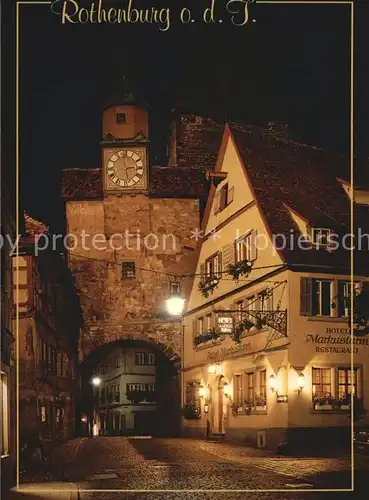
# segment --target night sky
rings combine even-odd
[[[213,25],[205,25],[201,22],[183,25],[174,22],[168,32],[160,32],[157,25],[61,25],[59,17],[51,13],[47,5],[21,6],[20,83],[20,176],[22,205],[34,216],[42,220],[58,233],[64,229],[64,209],[59,193],[62,168],[100,168],[101,111],[125,74],[150,103],[151,162],[164,163],[171,110],[177,103],[193,103],[201,112],[251,124],[271,120],[287,122],[293,139],[342,152],[349,150],[350,55],[349,48],[350,11],[348,5],[258,5],[250,6],[250,18],[257,20],[239,28],[227,21]],[[367,52],[369,44],[369,7],[366,1],[356,6],[356,154],[369,156],[367,135],[369,74]],[[14,117],[14,25],[10,1],[3,8],[3,145],[6,151],[6,168],[14,168],[13,147]],[[135,6],[171,6],[175,17],[174,3],[192,8],[196,18],[211,0],[181,1],[136,0]],[[216,0],[218,18],[226,19],[224,11],[225,0]],[[126,6],[126,0],[104,0],[104,6]],[[91,5],[90,0],[79,4]]]

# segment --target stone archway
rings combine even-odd
[[[96,405],[96,397],[92,388],[91,381],[94,374],[94,368],[111,354],[122,348],[124,352],[148,349],[155,354],[155,386],[156,390],[155,413],[155,427],[150,434],[169,436],[176,436],[180,434],[180,425],[181,421],[180,410],[180,367],[181,361],[179,355],[170,347],[155,339],[141,335],[127,337],[108,343],[103,343],[88,353],[81,364],[82,383],[82,393],[84,397],[81,403],[81,412],[90,415],[90,421],[94,420],[93,409]],[[141,382],[139,374],[137,380],[133,379],[132,370],[114,371],[115,379],[119,371],[119,384],[121,388],[119,403],[112,406],[104,401],[104,420],[111,422],[111,418],[115,418],[118,411],[124,412],[129,409],[130,402],[127,402],[125,389],[128,382]],[[132,407],[132,411],[138,411],[134,419],[137,423],[143,415],[142,408]],[[136,424],[140,428],[136,431],[142,434],[142,425]],[[113,416],[111,417],[111,409],[113,409]],[[104,381],[106,377],[101,377]]]
[[[152,344],[168,358],[172,362],[180,367],[181,361],[180,344],[178,332],[173,330],[173,323],[165,323],[153,321],[152,325],[132,325],[129,329],[125,328],[124,332],[108,332],[98,327],[90,327],[87,332],[86,329],[82,332],[79,344],[80,360],[82,361],[92,353],[106,345],[122,341],[143,341]]]

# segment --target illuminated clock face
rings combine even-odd
[[[107,167],[107,174],[111,182],[120,187],[133,187],[139,182],[143,175],[144,167],[141,157],[133,151],[129,150],[122,150],[114,153],[109,159]]]

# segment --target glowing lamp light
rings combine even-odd
[[[87,423],[87,417],[85,416],[84,415],[81,419],[81,420],[83,423]]]
[[[306,380],[305,382],[305,377],[301,372],[298,376],[297,381],[297,387],[299,392],[303,390],[305,386]]]
[[[222,375],[223,371],[223,369],[222,365],[217,365],[216,368],[216,374],[218,375]]]
[[[178,316],[182,314],[184,307],[185,300],[182,295],[178,292],[171,292],[168,299],[166,299],[166,307],[169,314],[174,316]]]
[[[201,398],[206,399],[208,399],[209,394],[209,390],[208,387],[201,386],[199,390],[199,394]]]
[[[277,380],[275,376],[273,375],[272,374],[269,378],[269,386],[272,392],[276,392],[277,390]]]
[[[92,384],[97,387],[98,386],[101,384],[101,379],[98,377],[93,377],[92,380]]]
[[[216,374],[217,368],[217,366],[215,365],[210,365],[208,368],[208,373],[211,374]]]

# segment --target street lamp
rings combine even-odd
[[[179,283],[173,282],[171,285],[171,291],[169,295],[168,299],[166,299],[166,307],[169,314],[173,316],[178,316],[182,314],[184,307],[185,300],[181,294],[180,291]]]
[[[305,377],[303,373],[300,373],[297,378],[297,386],[299,394],[304,388],[305,386]]]
[[[94,436],[98,435],[97,421],[98,415],[98,389],[97,392],[93,391],[93,396],[94,400],[93,405],[94,405],[93,410],[93,420],[92,435]],[[94,376],[91,381],[92,385],[97,389],[99,385],[100,386],[101,382],[101,378],[96,376]]]
[[[277,390],[278,386],[276,377],[272,374],[269,378],[269,386],[272,392],[277,392]]]

